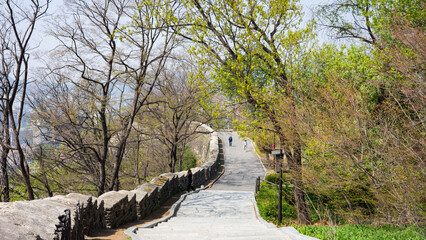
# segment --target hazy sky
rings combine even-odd
[[[36,27],[36,33],[34,36],[32,45],[34,46],[39,43],[40,47],[37,52],[37,55],[41,56],[46,54],[46,51],[50,50],[57,45],[55,39],[48,36],[47,31],[48,26],[47,26],[46,22],[40,22]],[[300,2],[303,6],[305,14],[304,16],[305,22],[312,18],[312,10],[321,3],[330,2],[334,0],[301,0]],[[52,0],[52,2],[48,12],[51,16],[49,18],[61,12],[61,11],[64,6],[63,0]],[[323,31],[319,31],[321,32],[317,32],[319,41],[324,42],[331,41],[329,37]]]

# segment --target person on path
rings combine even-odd
[[[192,185],[192,172],[190,168],[187,172],[188,182],[187,188],[187,192],[190,192],[191,188],[194,192],[195,191],[194,187]]]
[[[228,140],[229,140],[229,146],[232,146],[232,142],[233,140],[231,135]]]
[[[248,149],[247,148],[247,140],[244,140],[244,150]]]

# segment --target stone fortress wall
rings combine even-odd
[[[173,195],[186,189],[187,183],[186,171],[174,173],[165,173],[153,179],[149,183],[145,183],[130,191],[123,190],[107,192],[96,198],[92,196],[75,193],[71,193],[67,195],[60,195],[39,200],[0,203],[0,238],[5,240],[28,239],[43,239],[74,240],[82,239],[92,231],[96,229],[109,228],[115,228],[125,223],[146,217],[155,207],[164,202]],[[207,181],[217,170],[217,160],[219,152],[217,133],[204,124],[205,129],[210,132],[210,140],[205,161],[200,167],[192,168],[194,187],[199,187]]]

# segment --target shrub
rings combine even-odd
[[[265,220],[272,222],[277,223],[278,219],[278,199],[279,195],[278,194],[277,187],[273,185],[262,183],[259,191],[256,196],[258,200],[257,202],[260,214]],[[285,194],[283,194],[282,214],[284,223],[289,223],[295,220],[297,216],[296,210],[294,206],[288,202],[286,200]],[[284,192],[293,191],[290,187],[287,188],[283,187]]]
[[[182,163],[182,169],[184,170],[188,170],[188,169],[196,167],[197,165],[196,166],[197,159],[195,155],[192,151],[190,147],[186,146],[185,149],[183,156]]]
[[[278,184],[279,178],[279,174],[277,173],[273,174],[268,174],[265,178],[265,180],[271,182],[275,184]],[[290,180],[290,175],[287,173],[283,173],[282,176],[283,182],[288,182],[289,184]]]

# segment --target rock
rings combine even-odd
[[[35,200],[31,201],[22,201],[7,203],[0,203],[0,237],[5,240],[28,239],[53,239],[61,235],[70,235],[71,230],[68,206],[50,201],[42,200]]]

